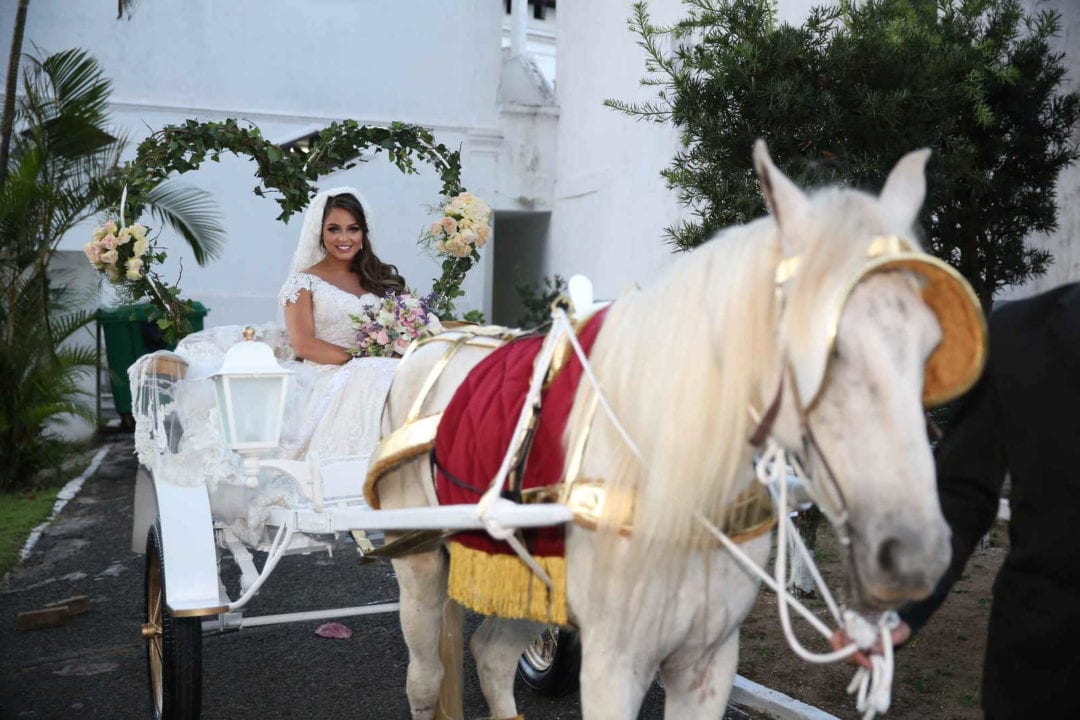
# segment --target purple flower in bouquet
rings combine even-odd
[[[395,294],[390,292],[378,303],[366,307],[362,313],[351,316],[356,333],[356,346],[350,349],[353,355],[359,357],[401,357],[413,341],[426,332],[433,334],[443,331],[438,319],[429,309],[429,298],[417,296],[411,293]]]

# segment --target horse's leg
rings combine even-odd
[[[493,719],[516,718],[517,712],[513,691],[518,660],[530,642],[545,629],[543,624],[525,620],[517,620],[487,617],[470,638],[470,648],[475,659],[481,687]]]
[[[566,529],[567,597],[572,619],[578,625],[582,648],[580,687],[582,714],[588,720],[636,720],[641,703],[654,677],[659,660],[663,653],[659,648],[654,632],[637,632],[627,627],[626,606],[622,603],[634,589],[631,580],[623,573],[618,555],[601,568],[595,561],[595,533],[570,524]],[[649,592],[638,589],[630,603],[643,611],[634,615],[638,628],[649,628],[652,616],[641,604],[641,596]],[[604,573],[601,587],[597,587],[592,573],[600,570]]]
[[[676,653],[661,665],[661,675],[666,693],[665,718],[698,718],[714,720],[723,716],[731,690],[737,666],[738,656],[738,628],[718,646],[710,647],[696,657],[688,657],[686,653]]]
[[[583,627],[582,647],[581,686],[581,698],[583,717],[589,720],[633,720],[637,717],[642,700],[652,682],[655,672],[655,665],[645,660],[643,655],[625,647],[626,652],[621,652],[604,642],[591,642]]]
[[[441,549],[435,552],[410,556],[393,561],[400,592],[400,619],[409,654],[406,688],[414,720],[430,720],[438,710],[440,684],[445,675],[439,651],[439,643],[443,625],[443,609],[447,594],[447,561]],[[448,344],[435,342],[419,348],[399,367],[384,410],[382,431],[385,437],[403,426],[420,390],[433,370],[444,361]],[[378,483],[378,495],[382,509],[392,509],[429,506],[435,502],[434,486],[425,457],[421,456],[384,476]],[[454,357],[454,362],[447,367],[422,405],[421,416],[443,410],[467,372],[492,350],[465,346]],[[387,543],[400,535],[387,532]]]
[[[432,720],[437,708],[439,691],[444,671],[439,654],[439,639],[441,631],[443,606],[446,599],[446,586],[447,562],[441,550],[414,555],[392,560],[400,591],[400,620],[409,655],[406,688],[413,720]]]
[[[752,606],[758,590],[758,583],[741,569],[735,560],[724,551],[717,550],[695,555],[689,564],[678,594],[680,598],[700,598],[700,605],[687,607],[695,621],[686,628],[680,646],[665,657],[661,665],[661,673],[666,693],[665,718],[717,718],[723,715],[737,668],[739,628]],[[759,565],[766,562],[772,539],[766,534],[746,542],[742,548]]]

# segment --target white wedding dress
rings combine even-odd
[[[379,439],[382,409],[398,363],[397,358],[355,358],[342,365],[326,365],[308,361],[287,363],[296,373],[296,393],[283,430],[284,454],[296,458],[315,458],[322,461],[344,457],[369,457]],[[296,302],[301,289],[312,293],[316,338],[346,348],[357,345],[351,317],[380,301],[373,293],[358,296],[343,290],[310,273],[296,272],[287,279],[279,294],[281,306]]]

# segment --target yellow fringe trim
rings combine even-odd
[[[517,618],[562,625],[568,624],[565,574],[566,566],[565,557],[533,557],[552,579],[554,588],[550,590],[516,555],[492,554],[470,548],[456,542],[450,542],[449,596],[477,613],[508,618]]]

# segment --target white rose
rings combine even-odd
[[[114,249],[109,249],[102,253],[100,258],[102,262],[111,265],[115,265],[119,258],[117,251]]]
[[[463,243],[470,246],[475,245],[479,239],[478,233],[470,228],[459,233],[458,238]]]
[[[138,280],[141,276],[141,272],[143,264],[143,261],[137,257],[134,257],[125,262],[126,270],[126,275],[129,280]]]
[[[133,253],[136,257],[140,257],[146,253],[149,248],[149,240],[145,236],[136,239],[132,246]]]

